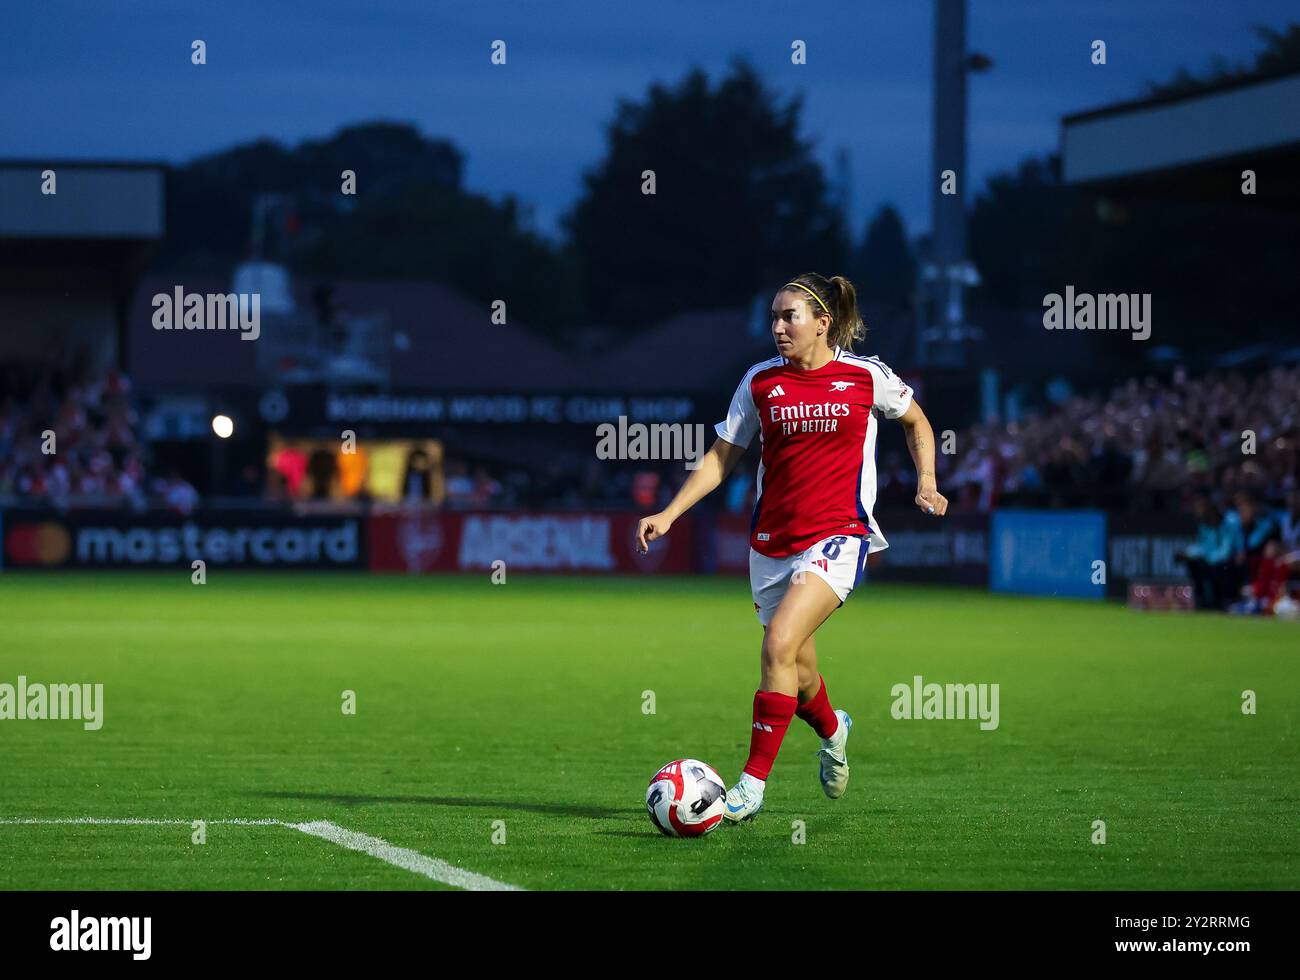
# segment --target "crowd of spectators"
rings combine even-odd
[[[1228,507],[1237,491],[1248,491],[1265,504],[1278,505],[1288,490],[1296,488],[1300,434],[1300,367],[1277,367],[1253,378],[1221,371],[1192,379],[1179,370],[1170,380],[1129,380],[1105,395],[1071,397],[1054,409],[1013,423],[983,425],[957,435],[954,453],[938,456],[940,485],[959,508],[987,510],[999,505],[1087,506],[1147,512],[1186,510],[1194,494],[1205,493],[1220,508]]]
[[[137,417],[131,401],[131,381],[120,369],[97,373],[81,368],[34,367],[8,364],[0,366],[0,498],[34,504],[64,505],[85,502],[145,506],[147,494],[178,510],[188,510],[198,501],[194,488],[176,474],[151,480],[147,475],[147,452],[137,433]]]
[[[1203,493],[1222,511],[1233,510],[1238,494],[1245,492],[1265,511],[1281,506],[1288,490],[1296,488],[1300,438],[1300,367],[1276,368],[1254,378],[1227,372],[1190,378],[1181,370],[1168,379],[1129,380],[1104,395],[1069,396],[1053,408],[1012,423],[996,422],[956,433],[949,453],[938,453],[939,484],[955,511],[989,511],[998,506],[1057,507],[1098,507],[1113,511],[1190,513],[1192,498]],[[527,469],[448,463],[448,501],[451,506],[543,507],[547,508],[662,507],[689,474],[680,463],[639,463],[590,460],[586,466],[571,463]],[[915,495],[915,468],[900,439],[888,440],[883,432],[877,462],[878,503],[883,506],[907,506]],[[754,465],[746,458],[707,507],[747,513],[754,501]]]
[[[1241,513],[1243,499],[1265,514],[1277,513],[1289,491],[1296,491],[1300,436],[1300,367],[1277,367],[1255,377],[1223,372],[1192,378],[1178,371],[1169,379],[1128,380],[1104,395],[1069,396],[1053,408],[1010,423],[994,422],[960,432],[937,457],[940,485],[956,510],[992,510],[996,506],[1094,507],[1139,512],[1191,512],[1193,499],[1202,496],[1215,514]],[[119,369],[96,375],[83,370],[0,366],[0,498],[33,503],[157,503],[186,513],[199,503],[196,489],[175,473],[147,475],[149,451],[140,438],[129,378]],[[549,466],[505,466],[453,455],[444,462],[445,506],[452,508],[661,508],[690,473],[679,462],[553,460]],[[912,461],[897,445],[884,441],[877,461],[880,504],[908,504],[916,487]],[[753,465],[743,462],[710,506],[741,513],[753,507]]]
[[[1103,396],[1069,397],[1054,409],[1014,423],[982,425],[956,437],[953,453],[938,456],[939,483],[957,509],[989,511],[998,506],[1100,507],[1113,511],[1190,513],[1196,522],[1196,542],[1179,557],[1191,580],[1196,607],[1246,613],[1296,613],[1286,585],[1300,565],[1300,368],[1276,367],[1254,377],[1223,371],[1192,379],[1180,370],[1168,380],[1129,380]],[[892,477],[899,486],[906,486],[902,464],[895,458],[882,468],[882,493]]]
[[[465,460],[449,459],[444,466],[445,500],[447,506],[454,509],[492,509],[506,507],[511,498],[504,484],[491,475],[487,467],[483,465],[470,466]]]

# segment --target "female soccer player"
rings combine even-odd
[[[665,510],[640,521],[636,539],[640,551],[668,532],[677,518],[722,483],[757,433],[763,447],[751,530],[750,575],[754,606],[765,631],[761,649],[759,688],[754,697],[750,749],[740,780],[727,792],[725,818],[733,823],[749,819],[761,809],[766,781],[793,716],[803,718],[823,740],[818,754],[821,786],[829,799],[842,797],[848,782],[846,743],[853,722],[846,711],[832,709],[817,663],[813,635],[861,581],[868,554],[889,546],[871,513],[876,496],[875,449],[878,416],[902,421],[918,476],[915,504],[926,514],[944,515],[948,501],[936,490],[933,430],[909,388],[879,359],[851,354],[852,346],[865,332],[850,280],[807,273],[782,286],[770,310],[777,356],[750,367],[736,389],[726,419],[716,425],[717,440]]]

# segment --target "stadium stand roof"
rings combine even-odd
[[[0,160],[0,322],[7,326],[0,340],[0,357],[17,361],[44,357],[57,350],[67,357],[80,352],[89,353],[95,366],[103,368],[117,361],[126,335],[126,312],[134,287],[164,232],[164,165],[148,162],[121,162]],[[47,193],[46,171],[54,171],[53,193]]]
[[[1066,116],[1062,122],[1061,149],[1063,178],[1067,184],[1104,186],[1211,199],[1233,196],[1240,200],[1241,169],[1267,170],[1267,177],[1261,176],[1259,197],[1300,207],[1300,111],[1300,72],[1222,83],[1189,93],[1132,101]]]
[[[620,346],[606,353],[589,366],[590,377],[600,379],[609,387],[641,392],[661,391],[667,388],[675,390],[717,390],[720,385],[728,390],[733,389],[745,369],[754,362],[773,353],[770,345],[754,355],[744,342],[748,320],[744,309],[689,312],[672,317],[648,332],[639,333]]]
[[[153,163],[106,163],[63,161],[0,161],[0,238],[49,239],[158,239],[164,231],[164,166]],[[56,193],[43,193],[44,172],[54,171]]]
[[[581,384],[583,375],[563,354],[515,323],[492,324],[488,308],[443,285],[431,282],[393,281],[344,281],[337,284],[334,294],[335,302],[354,313],[364,313],[380,309],[387,313],[394,328],[406,333],[409,347],[392,364],[392,385],[415,388],[432,385],[470,390],[489,390],[504,387],[519,390],[547,390]],[[449,350],[462,349],[471,356],[450,358]]]

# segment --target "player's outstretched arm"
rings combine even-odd
[[[914,399],[899,419],[905,429],[908,447],[917,471],[918,483],[915,502],[922,511],[941,517],[947,510],[947,499],[938,492],[935,473],[935,443],[933,429],[918,403]]]
[[[648,550],[648,543],[667,534],[675,520],[706,495],[716,489],[731,471],[745,452],[745,448],[718,438],[701,460],[699,465],[687,479],[664,511],[640,520],[637,531],[636,542],[638,550],[644,554]]]

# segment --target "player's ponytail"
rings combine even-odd
[[[855,286],[846,278],[841,276],[825,277],[816,273],[806,273],[793,278],[787,285],[804,294],[814,314],[829,313],[832,321],[827,337],[828,346],[852,352],[854,343],[865,337],[866,329],[857,307]]]
[[[854,343],[865,338],[866,327],[858,310],[855,287],[847,278],[840,276],[832,276],[829,281],[833,288],[835,301],[832,306],[834,312],[829,340],[831,346],[838,346],[848,352],[852,352]]]

